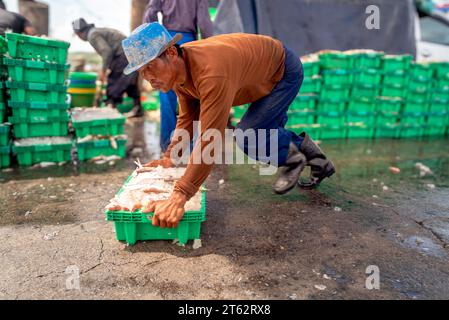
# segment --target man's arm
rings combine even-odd
[[[213,25],[210,17],[209,10],[209,5],[208,0],[198,0],[197,10],[196,17],[197,15],[197,20],[199,31],[200,29],[201,37],[204,39],[213,36]]]
[[[143,19],[143,23],[146,23],[157,22],[158,20],[157,12],[162,12],[162,5],[161,0],[150,0],[147,5],[145,11]]]
[[[95,50],[102,58],[103,62],[103,66],[102,71],[105,73],[109,67],[112,61],[113,57],[113,50],[106,40],[105,40],[103,36],[97,32],[93,32],[89,38],[88,40]]]
[[[201,135],[194,149],[184,175],[175,185],[173,192],[168,200],[153,202],[148,204],[141,212],[154,212],[152,222],[154,226],[176,228],[184,215],[186,202],[193,197],[212,170],[213,164],[194,164],[192,157],[204,150],[211,142],[202,140],[205,133],[210,129],[215,129],[220,131],[222,140],[235,93],[230,86],[230,82],[226,79],[221,77],[211,77],[205,79],[198,87],[200,93],[201,112],[200,110],[201,131]],[[217,150],[218,153],[223,150]]]
[[[209,175],[214,165],[203,163],[202,153],[212,141],[203,141],[204,134],[210,129],[218,130],[221,136],[222,142],[224,142],[224,132],[227,124],[230,111],[234,98],[234,92],[229,81],[223,77],[212,77],[204,79],[199,85],[198,90],[200,93],[200,99],[201,109],[200,118],[201,134],[195,146],[189,161],[185,174],[175,185],[174,192],[179,192],[185,195],[188,200],[194,196]],[[193,159],[201,159],[200,164],[195,164]]]

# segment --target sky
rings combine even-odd
[[[131,8],[131,0],[45,0],[41,1],[50,5],[50,37],[71,42],[70,52],[76,52],[80,51],[87,52],[93,52],[93,48],[86,42],[83,42],[74,35],[71,25],[72,21],[80,17],[85,18],[88,23],[93,23],[99,27],[109,27],[117,29],[128,35],[130,32]],[[18,0],[4,0],[8,10],[18,12]]]

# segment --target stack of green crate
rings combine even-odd
[[[345,122],[346,110],[347,104],[350,98],[351,90],[354,80],[354,75],[355,57],[344,53],[331,51],[320,54],[321,75],[323,84],[319,96],[317,107],[317,122],[321,127],[320,139],[341,139],[346,138],[347,132]]]
[[[290,107],[288,113],[288,117],[287,128],[300,134],[304,131],[310,132],[317,129],[314,126],[316,116],[316,109],[318,101],[318,95],[321,90],[322,84],[322,78],[320,75],[320,63],[318,55],[312,54],[301,58],[303,67],[304,77],[299,93]]]
[[[126,155],[126,144],[127,140],[124,135],[124,126],[126,119],[118,110],[106,107],[104,108],[77,108],[72,110],[71,118],[73,127],[75,131],[75,135],[77,139],[76,143],[76,147],[78,155],[78,160],[83,161],[92,159],[101,156],[118,156],[123,159]]]
[[[12,126],[13,136],[16,140],[12,149],[14,154],[17,154],[19,165],[26,166],[48,160],[58,152],[50,141],[52,137],[67,137],[69,117],[67,111],[69,107],[67,100],[67,89],[66,82],[69,66],[67,62],[67,54],[70,44],[65,42],[34,37],[12,33],[6,33],[6,37],[8,49],[8,56],[3,58],[3,64],[8,68],[8,80],[5,84],[9,93],[8,107],[13,115],[8,119]],[[59,162],[70,161],[70,152],[66,152]],[[38,155],[44,148],[49,155],[43,158]],[[22,139],[26,140],[27,147],[24,149]]]
[[[429,94],[428,113],[425,132],[425,136],[444,136],[445,134],[449,134],[449,62],[430,63],[430,66],[433,71],[433,76],[432,87]]]
[[[3,63],[3,56],[7,51],[7,46],[6,42],[4,38],[0,36],[0,169],[9,167],[11,162],[10,159],[11,148],[10,147],[10,125],[3,122],[6,120],[6,110],[7,112],[6,103],[6,87],[4,81],[7,76],[7,70]]]
[[[380,89],[382,78],[382,62],[384,55],[383,53],[370,50],[353,50],[344,52],[353,57],[354,63],[354,80],[352,85],[350,98],[346,115],[347,135],[349,139],[356,138],[373,138],[375,130],[377,113],[377,105],[376,100],[380,93]]]

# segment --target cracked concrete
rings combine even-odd
[[[272,194],[271,187],[274,177],[259,176],[257,166],[219,166],[208,180],[207,218],[202,231],[202,248],[193,251],[191,242],[185,247],[179,247],[170,241],[140,242],[132,247],[115,240],[114,225],[104,220],[103,207],[119,188],[133,168],[133,159],[119,162],[115,167],[86,165],[76,170],[70,166],[31,171],[26,169],[0,175],[0,299],[354,299],[449,299],[448,235],[449,225],[449,159],[448,140],[427,141],[386,141],[374,143],[370,141],[324,142],[322,146],[334,161],[338,170],[337,175],[324,183],[319,190],[307,192],[296,190],[282,197]],[[366,270],[371,264],[380,268],[380,290],[367,290],[365,285],[367,277]],[[435,176],[421,178],[413,165],[420,161],[435,171]],[[79,270],[79,290],[68,286],[76,277],[71,266]],[[400,175],[392,175],[388,169],[391,165],[401,168]],[[140,134],[131,134],[130,147],[135,144]],[[437,189],[430,191],[424,186],[435,183]],[[148,131],[144,123],[134,129]],[[44,240],[44,235],[55,233],[52,239]],[[151,159],[147,150],[142,162]],[[23,215],[31,209],[31,215]]]

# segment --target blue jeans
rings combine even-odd
[[[176,127],[177,119],[177,108],[178,104],[177,97],[174,91],[170,91],[167,93],[160,92],[160,103],[161,125],[160,145],[163,153],[167,149],[171,141],[171,136]],[[178,32],[168,30],[172,37],[177,33],[183,34],[183,39],[177,43],[181,44],[179,45],[196,40],[196,35],[192,33]]]
[[[295,53],[284,46],[285,52],[285,70],[283,78],[278,83],[270,94],[252,103],[246,113],[242,118],[236,128],[244,131],[250,129],[256,130],[256,134],[257,144],[249,144],[245,138],[241,143],[237,142],[240,148],[249,156],[256,155],[255,160],[271,164],[275,166],[281,166],[285,165],[287,159],[290,143],[293,142],[300,149],[303,138],[295,133],[284,128],[288,120],[287,112],[290,106],[298,94],[304,78],[302,63]],[[271,154],[270,149],[270,138],[273,142],[275,137],[270,134],[270,129],[277,129],[278,135],[277,161],[275,159],[276,155]],[[261,153],[258,147],[260,138],[263,138],[261,145],[265,145],[266,149]],[[266,137],[260,137],[257,129],[265,129]]]

